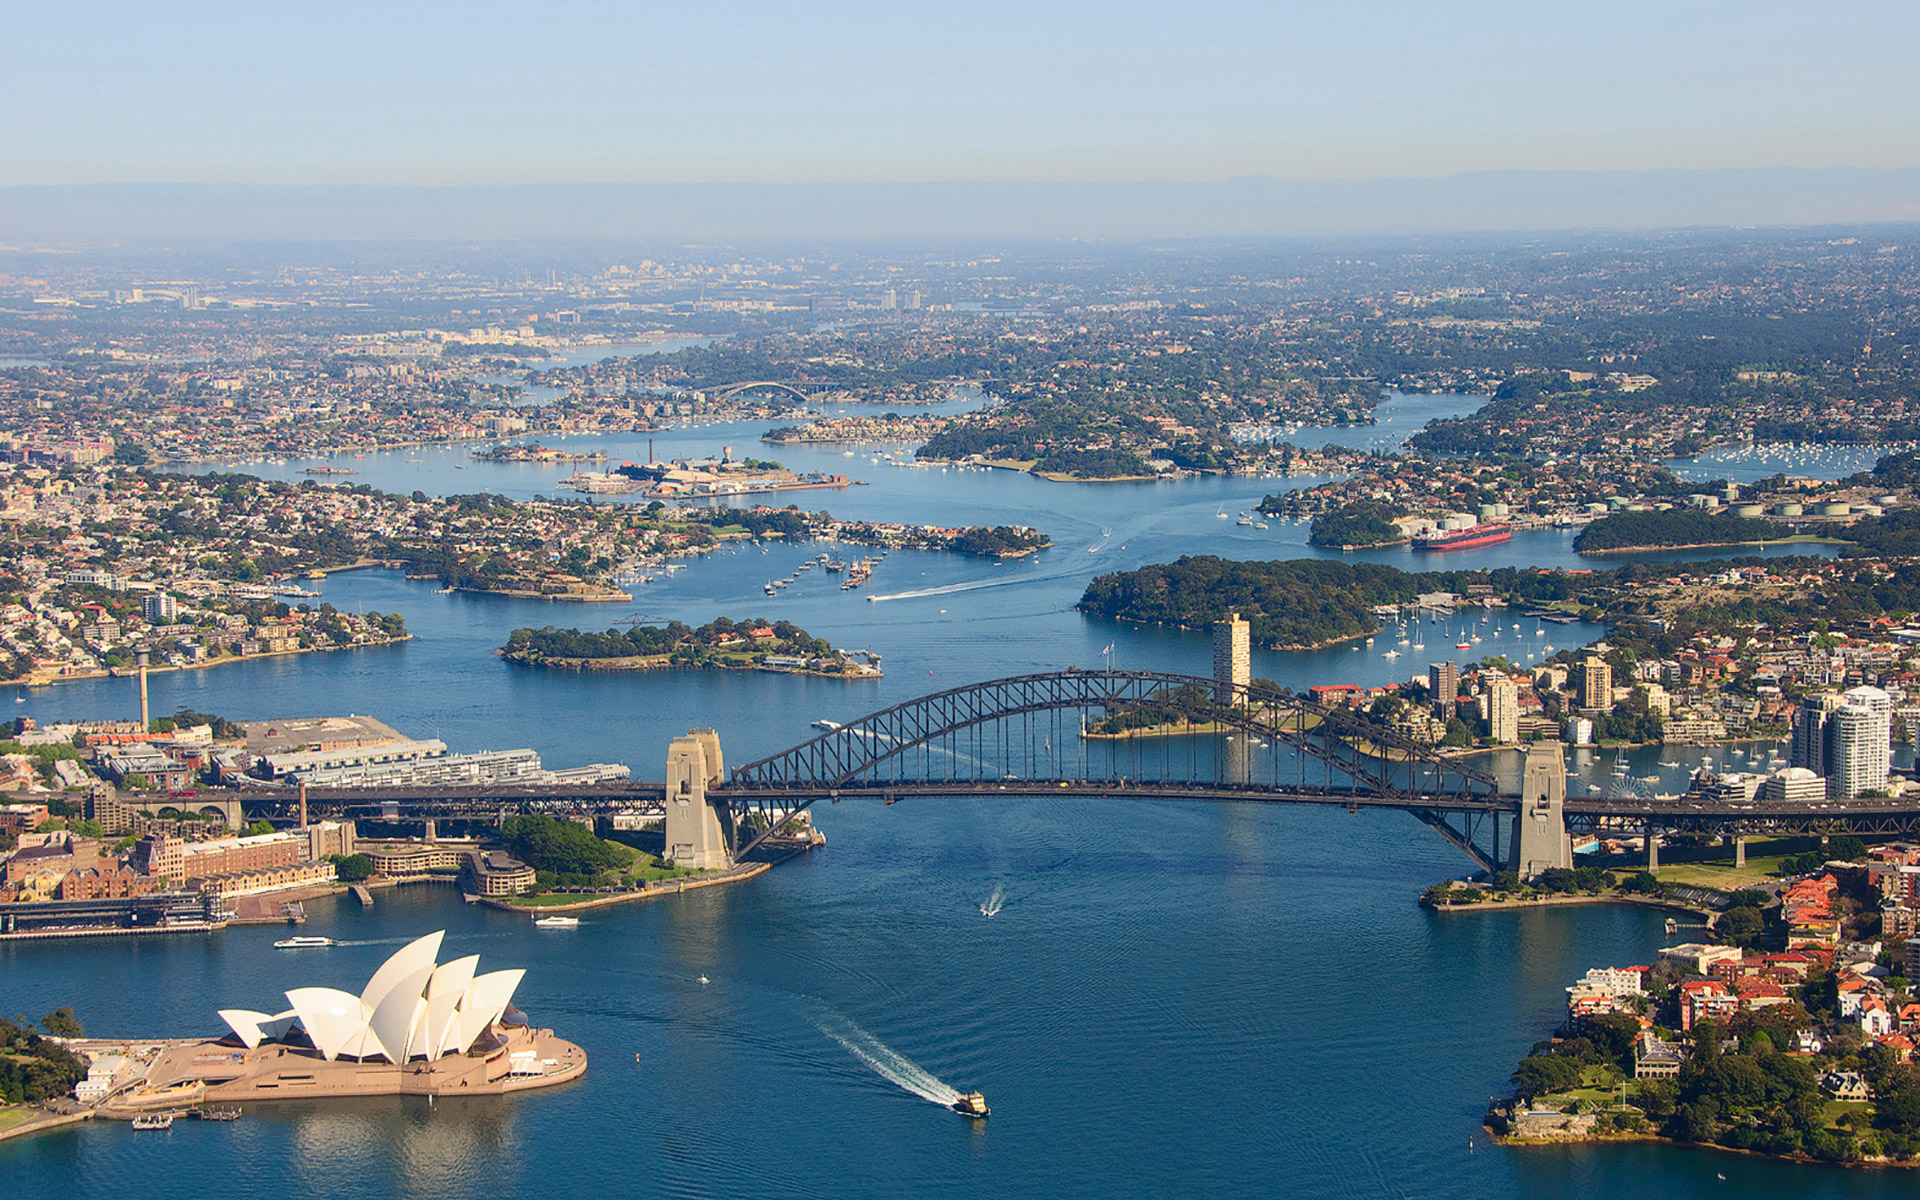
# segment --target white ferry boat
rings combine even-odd
[[[333,946],[335,942],[331,938],[322,936],[298,936],[290,938],[279,940],[274,943],[275,948],[287,949],[320,948]]]
[[[573,928],[579,925],[579,919],[574,917],[557,915],[535,918],[534,925],[540,928]]]

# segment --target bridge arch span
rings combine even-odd
[[[1352,789],[1413,813],[1432,825],[1434,807],[1491,808],[1512,803],[1492,775],[1344,710],[1266,688],[1239,686],[1225,703],[1216,700],[1217,686],[1212,678],[1163,672],[1066,669],[974,683],[901,703],[857,719],[792,748],[737,767],[713,795],[738,809],[769,806],[755,801],[756,792],[788,798],[783,810],[793,814],[840,790],[885,789],[880,770],[916,749],[978,726],[1035,713],[1067,709],[1114,711],[1147,707],[1175,711],[1189,720],[1263,737],[1321,764],[1351,781]]]
[[[808,393],[793,385],[778,381],[762,380],[743,382],[709,390],[708,395],[714,399],[728,399],[752,390],[773,390],[786,392],[804,402],[811,398]]]

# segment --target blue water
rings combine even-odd
[[[530,969],[518,1003],[592,1056],[585,1079],[550,1093],[439,1104],[399,1100],[251,1109],[234,1125],[182,1124],[163,1136],[106,1124],[0,1145],[0,1186],[13,1195],[248,1197],[753,1196],[1487,1197],[1746,1195],[1785,1187],[1807,1196],[1903,1195],[1910,1181],[1650,1147],[1508,1150],[1477,1143],[1479,1116],[1517,1058],[1556,1023],[1567,983],[1593,964],[1645,962],[1662,942],[1660,916],[1614,908],[1431,916],[1412,903],[1420,889],[1468,864],[1408,817],[1224,804],[1011,797],[820,806],[829,847],[747,884],[598,913],[572,932],[542,931],[432,886],[381,892],[374,907],[312,901],[307,929],[345,943],[320,953],[275,952],[270,928],[162,940],[0,945],[4,1011],[35,1015],[72,1003],[95,1033],[182,1036],[217,1031],[217,1007],[271,1008],[287,987],[358,984],[403,940],[446,927],[447,952]],[[368,711],[461,749],[533,745],[555,766],[616,759],[658,778],[668,738],[696,725],[719,728],[730,763],[804,740],[816,716],[843,718],[976,678],[1097,662],[1208,673],[1206,635],[1110,626],[1071,611],[1089,575],[1192,552],[1285,558],[1302,553],[1303,526],[1258,532],[1221,520],[1285,481],[1199,480],[1167,485],[1076,487],[999,474],[879,467],[863,458],[872,486],[828,495],[833,510],[941,521],[1025,520],[1053,532],[1057,548],[1007,566],[896,551],[861,594],[811,572],[774,601],[759,592],[818,547],[736,547],[641,587],[632,606],[573,607],[435,592],[385,570],[335,574],[322,589],[336,606],[404,611],[417,639],[404,646],[155,675],[156,712],[184,705],[233,717]],[[888,677],[865,683],[731,673],[570,676],[512,668],[490,653],[516,624],[603,625],[619,616],[705,620],[719,612],[785,616],[839,644],[881,651]],[[1255,652],[1253,671],[1290,686],[1401,679],[1454,652],[1463,621],[1408,629],[1427,649],[1386,661],[1398,630],[1363,645],[1296,654]],[[551,470],[404,463],[405,454],[360,459],[386,472],[518,495],[550,486]],[[40,688],[14,710],[41,718],[133,711],[128,680]],[[1597,629],[1506,621],[1471,653],[1522,656],[1593,639]],[[996,1116],[975,1127],[900,1085],[927,1080],[986,1092]],[[1562,534],[1446,558],[1449,565],[1571,561]],[[1595,783],[1611,779],[1611,755],[1579,764]],[[989,921],[978,907],[997,888],[1005,906]],[[707,430],[673,435],[689,446],[718,440]]]
[[[1693,457],[1668,460],[1668,465],[1679,478],[1706,481],[1722,479],[1749,484],[1778,474],[1832,481],[1871,469],[1881,456],[1917,449],[1910,443],[1884,443],[1821,445],[1794,443],[1768,443],[1715,449]]]

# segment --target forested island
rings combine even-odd
[[[1732,516],[1691,509],[1674,508],[1666,510],[1615,512],[1592,522],[1572,541],[1573,550],[1582,553],[1605,553],[1661,548],[1695,548],[1762,544],[1790,537],[1792,530],[1763,519]]]
[[[790,622],[720,617],[696,629],[676,620],[664,626],[641,625],[599,633],[551,627],[515,629],[499,652],[507,661],[520,665],[586,671],[708,668],[802,673],[845,678],[878,678],[881,673],[874,661],[859,662]]]
[[[1408,534],[1393,522],[1407,515],[1406,510],[1374,502],[1342,506],[1313,516],[1307,544],[1320,548],[1354,550],[1401,544],[1409,540]],[[1261,511],[1271,513],[1268,504],[1280,501],[1281,497],[1269,497],[1262,501]]]

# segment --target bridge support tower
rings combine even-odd
[[[733,865],[726,836],[715,805],[708,799],[707,789],[722,778],[724,766],[717,732],[702,728],[672,740],[668,752],[666,780],[665,854],[674,865],[702,869],[722,869]]]
[[[1536,742],[1529,746],[1523,772],[1521,805],[1514,840],[1514,867],[1522,879],[1531,879],[1551,868],[1570,868],[1572,864],[1571,840],[1565,822],[1565,760],[1563,743],[1555,742]]]

